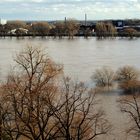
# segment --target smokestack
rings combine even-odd
[[[85,14],[85,26],[87,26],[87,14]]]
[[[65,16],[65,22],[64,20],[65,24],[66,25],[67,18]]]

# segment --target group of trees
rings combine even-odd
[[[122,90],[123,94],[121,95],[123,95],[118,101],[118,103],[120,107],[121,112],[125,113],[128,117],[129,124],[126,127],[126,134],[129,138],[134,139],[140,139],[140,73],[136,68],[129,66],[125,66],[118,69],[115,73],[112,69],[105,67],[101,69],[96,70],[92,77],[92,78],[95,83],[98,90],[95,91],[102,92],[105,90],[106,92],[106,87],[107,87],[107,91],[111,90],[111,88],[117,81],[118,87],[118,88]],[[104,90],[101,90],[102,89]]]
[[[68,36],[69,38],[73,38],[74,35],[77,34],[77,33],[79,29],[79,25],[76,20],[70,19],[69,19],[65,22],[59,22],[59,21],[52,25],[47,22],[43,21],[38,22],[34,22],[30,23],[30,24],[23,21],[11,21],[4,25],[1,25],[0,28],[0,35],[5,35],[10,34],[12,35],[11,31],[13,30],[17,30],[15,32],[15,35],[20,35],[20,36],[24,35],[41,36],[46,36],[51,35],[56,37],[57,36],[61,38],[63,36]],[[25,33],[23,29],[29,30],[28,31],[28,33]]]
[[[100,69],[97,69],[94,73],[92,77],[91,77],[94,82],[95,83],[97,87],[101,87],[98,89],[102,88],[106,88],[106,86],[109,91],[111,87],[113,87],[114,84],[117,83],[119,88],[123,90],[124,93],[131,93],[140,92],[140,72],[135,68],[131,66],[125,66],[120,68],[116,71],[118,72],[113,71],[112,69],[108,67],[104,67]]]
[[[84,83],[80,82],[74,82],[69,78],[63,76],[63,68],[60,64],[56,64],[52,61],[38,48],[29,47],[18,55],[15,59],[16,65],[13,72],[9,75],[5,83],[1,84],[0,105],[0,139],[5,140],[30,139],[28,140],[90,140],[95,139],[101,135],[107,135],[111,129],[111,125],[107,120],[103,111],[99,108],[98,103],[95,96],[94,90],[86,87]]]
[[[80,27],[78,22],[75,20],[72,19],[68,20],[64,22],[56,22],[53,26],[53,27],[50,32],[50,33],[56,37],[59,36],[57,37],[62,38],[64,36],[68,36],[69,38],[73,38],[75,34],[76,36],[77,32],[78,34],[79,28]]]
[[[126,37],[130,37],[128,38],[133,39],[133,37],[137,37],[138,35],[138,31],[135,29],[131,27],[127,28],[125,28],[121,34],[120,32],[120,37],[122,35]]]
[[[124,90],[124,93],[131,95],[129,98],[125,96],[119,99],[118,102],[119,102],[121,111],[127,115],[130,120],[129,119],[129,124],[126,130],[127,135],[133,137],[130,139],[140,139],[140,80],[139,78],[140,74],[138,70],[132,67],[123,67],[125,68],[120,68],[118,72],[118,79],[120,82],[120,88]]]
[[[138,19],[126,19],[125,21],[125,25],[128,26],[139,26],[140,24],[140,20]]]
[[[95,27],[90,26],[86,26],[83,28],[81,27],[79,22],[73,19],[69,19],[65,21],[56,21],[55,23],[49,24],[49,23],[45,21],[41,21],[28,23],[24,21],[8,21],[7,24],[3,25],[0,25],[0,35],[3,36],[9,35],[22,36],[26,35],[33,36],[48,36],[48,35],[61,38],[64,36],[68,36],[69,38],[73,38],[74,35],[81,35],[81,31],[83,35],[83,36],[87,38],[88,36],[92,36],[94,28],[95,28],[96,37],[100,39],[110,37],[122,36],[123,37],[128,37],[132,39],[134,37],[138,37],[139,35],[137,30],[131,27],[124,28],[123,30],[118,32],[114,26],[111,22],[97,22]],[[14,31],[12,33],[12,30],[16,30]]]
[[[5,140],[15,140],[19,139],[40,140],[93,140],[103,135],[107,135],[111,131],[112,127],[108,120],[107,120],[103,110],[100,107],[99,102],[96,98],[96,88],[89,88],[82,82],[73,82],[69,77],[64,77],[62,65],[54,63],[41,49],[32,47],[30,46],[16,56],[15,60],[16,64],[13,71],[8,75],[6,82],[1,83],[0,94],[0,139]],[[127,129],[127,133],[131,134],[136,137],[140,138],[140,110],[139,97],[140,89],[139,74],[138,70],[134,68],[129,66],[124,67],[120,68],[115,72],[111,69],[106,67],[96,70],[92,78],[98,88],[103,88],[107,87],[108,91],[113,86],[116,81],[118,81],[118,86],[122,89],[124,93],[131,93],[132,97],[131,99],[123,98],[119,99],[119,103],[122,111],[129,115],[131,119],[131,126]]]
[[[131,39],[133,39],[133,37],[139,37],[139,32],[134,28],[130,26],[131,27],[126,27],[122,29],[119,31],[117,31],[117,30],[113,25],[111,22],[98,22],[96,25],[95,29],[96,35],[99,39],[110,37],[114,37],[118,36],[123,37],[127,37]]]
[[[36,23],[32,23],[31,27],[29,29],[29,33],[33,35],[34,36],[38,35],[43,36],[47,35],[46,36],[48,35],[51,28],[51,26],[46,22],[34,22]]]

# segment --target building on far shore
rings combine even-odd
[[[15,29],[11,30],[7,33],[10,34],[14,35],[19,34],[27,34],[28,33],[28,29],[20,28]]]
[[[3,25],[7,24],[7,20],[3,19],[0,18],[0,25]]]

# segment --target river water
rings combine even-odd
[[[4,80],[7,74],[11,69],[14,64],[13,60],[16,54],[21,50],[27,45],[31,45],[35,46],[42,47],[51,58],[56,62],[64,65],[64,70],[65,74],[71,77],[75,80],[83,81],[91,85],[92,82],[90,78],[95,70],[104,66],[110,67],[115,70],[120,67],[126,65],[130,65],[140,69],[140,39],[136,39],[132,40],[116,38],[117,39],[96,40],[96,38],[92,38],[86,39],[77,37],[72,40],[66,38],[62,39],[58,39],[46,38],[47,39],[37,38],[32,39],[26,38],[22,39],[10,38],[0,39],[0,68],[1,80]],[[113,93],[103,94],[99,95],[102,101],[102,105],[107,115],[107,118],[110,120],[114,127],[114,135],[105,139],[118,140],[125,140],[126,136],[124,131],[126,127],[127,123],[126,116],[122,114],[119,110],[118,104],[117,104],[116,100],[120,98],[120,95],[114,91]]]

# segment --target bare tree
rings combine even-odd
[[[112,23],[107,22],[109,23],[102,22],[98,22],[96,25],[96,35],[98,38],[107,37],[114,37],[117,31],[116,30]]]
[[[86,29],[84,29],[84,37],[87,38],[90,36],[92,36],[92,29],[88,28]]]
[[[135,93],[135,94],[132,95],[131,98],[126,97],[122,98],[119,100],[121,111],[126,114],[129,118],[130,119],[129,121],[128,128],[126,130],[127,135],[133,137],[133,139],[139,140],[140,138],[140,99],[139,95]]]
[[[36,23],[32,23],[31,30],[31,31],[33,34],[34,35],[47,36],[50,30],[50,24],[49,26],[48,22],[34,22]]]
[[[55,136],[59,139],[66,140],[92,140],[96,138],[101,135],[106,135],[111,130],[111,126],[107,120],[105,119],[105,115],[103,111],[98,108],[97,105],[98,101],[95,99],[95,95],[92,89],[89,90],[84,84],[85,83],[74,83],[68,78],[64,78],[64,83],[62,88],[60,91],[60,96],[58,104],[58,111],[54,110],[54,114],[56,123],[58,123],[57,128],[60,132]]]
[[[125,66],[120,68],[119,68],[117,72],[117,80],[122,81],[120,82],[132,80],[137,80],[139,77],[139,73],[137,69],[131,66]]]
[[[139,75],[139,71],[133,67],[131,66],[125,66],[121,68],[117,71],[117,79],[119,82],[119,87],[125,91],[123,92],[132,93],[137,90],[138,91],[140,90],[140,86]]]
[[[115,72],[111,69],[107,67],[102,67],[104,68],[98,69],[96,70],[91,78],[93,78],[91,79],[95,82],[96,86],[101,87],[108,87],[108,91],[110,86],[111,88],[113,85],[113,83],[115,79]]]
[[[4,105],[4,103],[1,99],[0,108],[0,140],[9,140],[10,139],[6,133],[5,132],[5,128],[4,130],[3,124],[5,120],[5,117],[8,112],[9,111],[5,108],[7,107],[3,107]]]
[[[125,28],[123,31],[123,32],[125,35],[126,36],[130,38],[131,39],[133,39],[133,37],[137,37],[136,36],[138,32],[138,31],[133,28],[129,27],[130,28]]]
[[[96,35],[99,39],[100,38],[107,36],[105,35],[107,31],[107,29],[105,23],[101,22],[98,22],[96,25],[96,31],[95,29],[96,33]]]
[[[6,115],[8,115],[4,118],[8,120],[3,122],[3,126],[7,135],[13,139],[17,139],[21,137],[33,140],[41,139],[43,140],[48,139],[50,134],[54,128],[54,126],[50,124],[53,113],[49,107],[49,103],[55,102],[55,97],[57,96],[53,93],[56,93],[57,87],[55,84],[55,79],[58,74],[62,71],[62,67],[61,66],[54,63],[42,53],[39,49],[30,47],[29,46],[26,50],[19,54],[15,60],[18,65],[18,69],[19,73],[13,74],[9,75],[7,83],[3,87],[3,94],[5,99],[6,105],[7,103],[6,107],[9,110]]]
[[[117,31],[113,25],[112,23],[108,22],[107,24],[106,22],[107,32],[108,36],[113,37],[116,35]]]
[[[55,25],[54,31],[54,35],[60,37],[58,38],[62,38],[63,35],[65,35],[66,27],[65,23],[63,22],[57,22]]]
[[[66,31],[69,37],[69,38],[73,38],[73,37],[77,32],[78,34],[79,26],[79,25],[77,21],[72,19],[70,19],[66,21]]]

